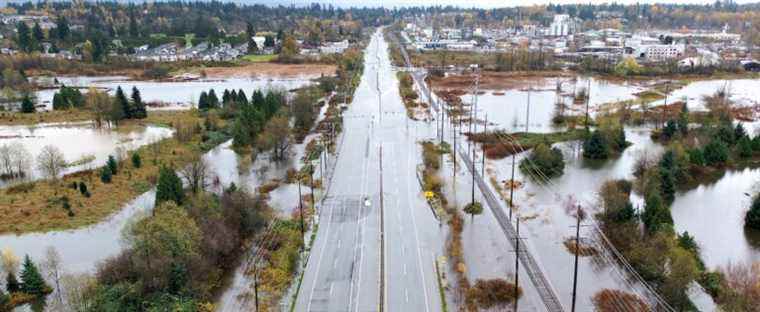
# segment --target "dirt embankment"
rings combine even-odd
[[[303,77],[318,77],[322,75],[329,76],[334,75],[336,70],[336,66],[323,64],[289,64],[267,63],[256,63],[247,65],[232,67],[208,67],[197,70],[205,72],[208,78],[250,77],[257,77],[261,76],[286,78]]]
[[[571,73],[556,71],[524,72],[491,72],[485,71],[480,73],[480,89],[495,90],[518,89],[542,85],[546,84],[546,79],[560,77],[571,77]],[[474,88],[476,77],[475,73],[464,73],[462,74],[449,75],[448,77],[430,77],[428,80],[435,89],[459,89],[468,90]]]

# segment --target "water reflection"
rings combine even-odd
[[[124,77],[58,77],[59,82],[67,85],[85,88],[92,87],[106,90],[113,95],[119,85],[128,95],[132,87],[137,87],[140,91],[143,101],[147,103],[154,102],[164,103],[166,108],[189,108],[193,104],[197,102],[201,92],[213,89],[220,99],[224,89],[237,90],[242,89],[250,97],[253,91],[259,89],[284,89],[288,90],[301,87],[310,83],[309,77],[268,79],[250,78],[204,79],[177,82],[157,81],[147,81],[129,80]],[[58,89],[47,89],[36,92],[38,104],[44,104],[48,110],[52,109],[52,98]]]
[[[61,173],[66,174],[98,167],[103,165],[109,155],[116,155],[120,151],[129,151],[171,136],[174,130],[165,127],[149,126],[127,132],[122,132],[109,129],[95,127],[90,121],[81,123],[68,123],[42,124],[31,126],[0,126],[0,145],[19,143],[35,158],[45,146],[50,145],[57,147],[63,154],[66,161],[70,163],[85,159],[90,160],[67,168]],[[31,173],[26,176],[32,180],[42,178],[42,174],[31,161],[32,166]],[[4,186],[11,181],[0,181],[0,187]]]

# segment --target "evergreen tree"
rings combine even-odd
[[[642,220],[646,229],[651,233],[657,232],[665,226],[673,223],[672,217],[668,208],[663,202],[663,201],[659,194],[655,192],[650,192],[645,199],[645,208],[642,216]]]
[[[23,263],[20,277],[22,282],[21,289],[24,293],[40,296],[45,294],[50,291],[39,271],[36,265],[32,262],[30,257],[26,255]]]
[[[747,136],[747,133],[742,124],[743,123],[738,123],[735,128],[734,133],[734,137],[737,141]]]
[[[114,156],[110,155],[109,154],[107,162],[107,166],[113,175],[116,175],[117,173],[118,168],[118,164]]]
[[[219,102],[218,98],[215,93],[214,89],[210,89],[210,90],[208,93],[208,107],[211,108],[215,108],[219,107]]]
[[[34,113],[35,111],[35,107],[29,95],[25,95],[23,99],[22,100],[21,109],[22,113]]]
[[[251,137],[247,128],[243,124],[243,123],[239,118],[233,123],[232,129],[233,145],[237,147],[242,147],[247,146],[251,144]]]
[[[174,170],[163,165],[159,170],[159,175],[156,193],[156,208],[161,203],[167,201],[173,201],[178,205],[182,205],[184,198],[184,194],[182,182]]]
[[[745,216],[745,226],[756,230],[760,230],[760,195],[756,194],[753,198],[750,208],[747,212]]]
[[[237,93],[237,102],[241,104],[247,105],[248,103],[247,95],[246,95],[242,89],[240,89]]]
[[[65,41],[69,35],[70,31],[70,29],[68,21],[65,16],[61,15],[63,16],[58,17],[56,25],[56,34],[58,39],[62,41]]]
[[[52,102],[54,111],[55,110],[63,110],[68,108],[68,103],[65,102],[62,95],[59,93],[55,93],[53,97],[53,101]]]
[[[17,23],[17,35],[16,40],[19,47],[22,51],[27,52],[31,52],[33,45],[33,39],[30,33],[29,27],[22,21]]]
[[[728,148],[726,144],[722,140],[718,139],[714,139],[704,147],[704,156],[706,164],[711,166],[725,163],[728,159]]]
[[[131,157],[131,161],[134,168],[140,168],[141,166],[141,158],[138,152],[135,151],[132,155]]]
[[[223,93],[222,100],[222,104],[225,106],[229,104],[230,104],[230,93],[228,89],[225,89]]]
[[[603,134],[599,130],[595,130],[590,137],[590,138],[585,141],[583,145],[583,156],[587,158],[594,159],[605,159],[609,157],[609,148],[605,138]]]
[[[752,142],[749,138],[749,137],[745,135],[745,136],[741,137],[738,142],[737,145],[739,156],[742,158],[748,158],[752,156],[753,154]]]
[[[109,167],[107,166],[106,166],[101,169],[101,174],[100,176],[101,182],[106,183],[111,183],[112,179],[112,173]]]
[[[689,118],[689,113],[687,104],[684,102],[681,113],[679,114],[679,118],[677,124],[678,128],[680,132],[683,136],[687,135],[689,128],[688,130]]]
[[[35,40],[37,44],[41,43],[45,38],[45,36],[43,31],[38,22],[35,22],[35,23],[32,29],[32,33]]]
[[[139,37],[139,32],[136,19],[134,6],[130,4],[129,21],[129,35],[134,38]]]
[[[133,111],[128,100],[127,99],[125,94],[120,86],[118,86],[116,92],[115,97],[116,105],[118,106],[117,109],[121,109],[123,118],[128,119],[132,118],[132,113]]]
[[[201,110],[205,110],[209,109],[208,98],[208,96],[206,92],[204,91],[202,91],[198,102],[198,109]]]
[[[258,51],[258,47],[256,42],[253,38],[256,34],[254,30],[253,25],[249,22],[247,22],[246,28],[246,32],[248,47],[248,49],[247,53],[250,54],[256,54]]]
[[[262,91],[258,90],[255,90],[252,95],[251,102],[254,106],[258,108],[262,108],[264,105],[264,97]]]
[[[141,98],[140,91],[133,85],[131,96],[133,113],[132,114],[132,118],[143,119],[147,117],[147,112],[146,107]]]
[[[659,169],[660,177],[661,190],[663,197],[666,202],[671,202],[674,200],[675,192],[675,180],[672,171],[662,167]]]
[[[677,125],[675,121],[671,119],[672,120],[668,120],[665,126],[662,130],[662,138],[666,140],[668,140],[672,139],[675,134],[676,134],[678,130]]]
[[[621,151],[625,149],[625,148],[629,146],[629,142],[627,142],[626,137],[625,131],[622,126],[613,131],[615,131],[615,138],[614,138],[617,150]]]
[[[697,166],[704,166],[706,162],[703,151],[699,148],[695,148],[693,149],[688,150],[688,154],[690,163]]]
[[[6,288],[9,293],[12,293],[17,292],[21,290],[21,286],[15,274],[15,272],[8,272],[7,276],[6,277]]]

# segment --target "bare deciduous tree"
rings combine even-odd
[[[60,303],[62,303],[62,299],[61,288],[60,283],[62,275],[62,261],[60,255],[57,251],[54,246],[49,246],[46,251],[46,255],[45,259],[43,263],[43,267],[46,271],[49,279],[52,280],[55,286],[56,295],[56,299]]]
[[[63,310],[66,311],[79,312],[90,311],[92,308],[94,297],[97,286],[97,281],[92,275],[86,274],[67,274],[62,276],[61,281],[64,291]]]
[[[11,249],[5,247],[0,254],[0,261],[2,265],[2,269],[7,273],[13,272],[15,274],[18,270],[18,268],[20,261],[19,259]]]
[[[185,181],[192,192],[195,193],[202,190],[207,186],[208,174],[208,166],[205,160],[202,157],[198,157],[180,170],[180,174]]]
[[[46,177],[51,179],[56,180],[66,166],[66,162],[63,154],[60,149],[52,145],[48,145],[43,148],[41,152],[37,157],[37,167]]]
[[[87,93],[86,100],[86,104],[89,109],[94,113],[94,118],[97,126],[100,127],[102,126],[104,121],[108,121],[109,114],[112,110],[112,102],[107,93],[99,90],[91,86]]]
[[[273,153],[273,158],[276,160],[283,160],[285,157],[285,153],[290,146],[290,138],[291,130],[287,116],[275,116],[267,123],[262,133],[260,133],[258,140],[259,145],[263,150],[272,149]]]
[[[31,165],[30,163],[31,155],[21,143],[16,142],[9,144],[3,144],[0,148],[0,174],[12,179],[22,177],[26,175]]]

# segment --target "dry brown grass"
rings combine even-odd
[[[196,133],[188,143],[180,143],[176,138],[168,138],[158,142],[158,149],[153,144],[144,146],[136,151],[142,156],[142,167],[134,168],[128,160],[121,162],[119,173],[113,176],[112,182],[107,184],[100,182],[99,170],[68,175],[56,181],[36,181],[34,187],[23,192],[16,192],[9,189],[3,190],[0,199],[0,212],[4,217],[0,222],[0,233],[14,232],[19,233],[70,229],[97,223],[122,208],[124,204],[132,200],[154,185],[159,166],[163,164],[178,167],[188,162],[201,153],[200,146],[200,135]],[[192,112],[163,112],[156,114],[151,113],[147,119],[132,122],[124,127],[134,127],[141,124],[154,123],[170,125],[179,121],[187,122],[194,119],[201,120]],[[67,187],[74,182],[84,181],[92,197],[86,198],[77,190]],[[62,197],[67,197],[75,216],[70,216],[62,206]]]
[[[598,254],[598,250],[595,247],[586,245],[581,241],[581,243],[577,244],[574,238],[567,238],[563,243],[569,252],[573,254],[577,254],[584,257],[591,256]]]
[[[0,125],[28,125],[42,123],[74,122],[91,120],[93,117],[93,113],[87,110],[75,109],[68,109],[70,110],[47,111],[32,113],[8,112],[0,112]]]
[[[301,76],[318,77],[322,75],[329,76],[334,75],[336,70],[336,65],[318,64],[292,64],[270,63],[254,63],[246,65],[231,67],[207,67],[203,68],[208,78],[250,77],[255,76],[280,77],[297,77]]]
[[[628,307],[627,311],[638,312],[646,312],[651,310],[647,304],[642,299],[635,295],[621,290],[605,289],[595,294],[592,300],[597,311],[604,312],[620,311],[620,305]]]

